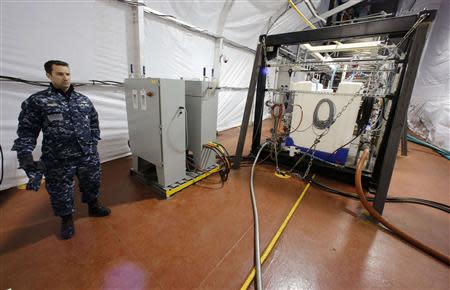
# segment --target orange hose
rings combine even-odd
[[[360,200],[363,206],[369,213],[375,219],[386,227],[392,232],[407,242],[448,265],[450,265],[450,257],[445,255],[438,251],[422,243],[399,229],[388,221],[375,210],[369,203],[366,198],[366,195],[362,187],[362,173],[364,166],[366,160],[370,150],[366,148],[363,153],[361,158],[358,163],[356,171],[355,180],[355,184],[357,192],[360,197]]]
[[[280,132],[280,127],[282,124],[283,108],[283,104],[275,104],[270,108],[272,109],[272,113],[271,114],[274,119],[277,118],[278,120],[278,124],[277,128],[275,128],[277,134],[281,132],[282,134],[282,129]],[[279,109],[278,113],[279,114],[275,115],[275,108],[278,107]]]

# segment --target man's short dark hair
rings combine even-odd
[[[52,66],[54,65],[67,66],[68,68],[69,64],[63,61],[57,60],[49,60],[44,64],[45,72],[51,74],[52,70]]]

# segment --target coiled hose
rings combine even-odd
[[[328,128],[333,124],[335,116],[336,108],[334,102],[327,98],[323,98],[318,102],[314,111],[313,118],[313,124],[317,129],[324,130]],[[324,120],[320,120],[318,116],[320,107],[325,103],[329,106],[329,113],[328,118]]]
[[[442,253],[430,247],[415,239],[395,226],[378,213],[369,203],[366,198],[366,195],[362,187],[362,172],[367,158],[369,154],[369,150],[367,147],[363,152],[363,153],[357,165],[356,173],[355,178],[355,186],[361,202],[364,208],[368,211],[370,215],[387,228],[393,233],[398,236],[405,241],[418,248],[424,252],[441,261],[450,266],[450,258]]]

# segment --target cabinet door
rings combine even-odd
[[[161,133],[160,98],[159,81],[154,79],[147,78],[145,79],[127,79],[125,82],[126,104],[127,108],[130,143],[132,153],[149,162],[159,166],[162,164]]]

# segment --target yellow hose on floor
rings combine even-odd
[[[288,223],[292,217],[302,200],[305,194],[311,185],[311,181],[309,181],[305,187],[297,200],[293,206],[285,219],[274,236],[269,244],[266,248],[261,256],[261,264],[263,264],[273,249],[279,239],[281,235],[284,231]],[[256,273],[255,267],[253,267],[247,278],[239,290],[244,290],[248,289],[254,278]],[[315,175],[311,178],[314,179]]]

